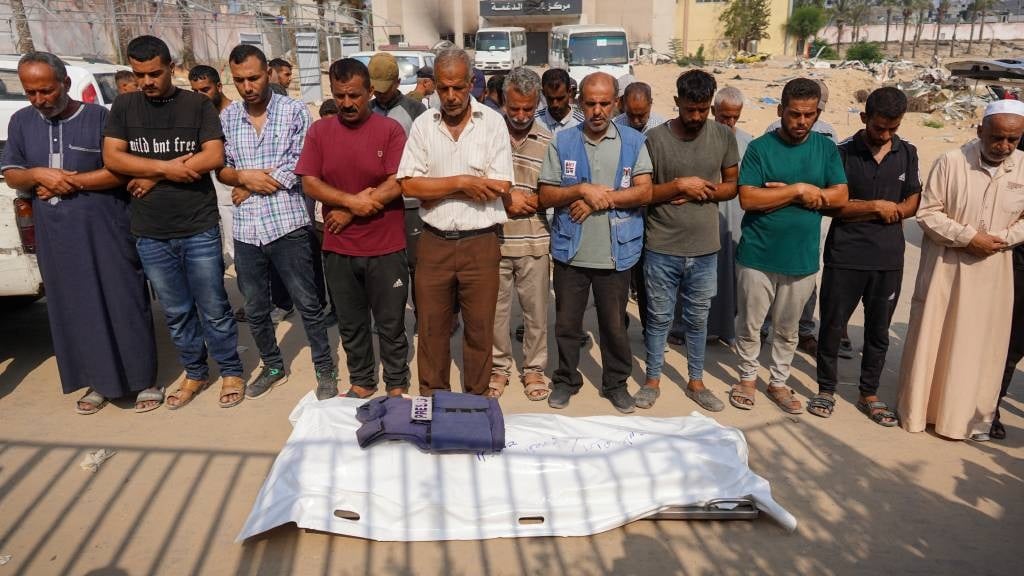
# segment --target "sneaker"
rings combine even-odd
[[[602,392],[601,395],[610,401],[613,406],[621,413],[628,414],[635,411],[635,403],[633,398],[628,392],[625,387],[617,388],[607,395]]]
[[[318,400],[326,400],[338,396],[337,369],[332,367],[330,370],[316,370],[316,377],[317,383],[316,394]]]
[[[265,365],[259,374],[246,388],[245,394],[247,398],[252,399],[260,398],[274,388],[286,382],[288,377],[284,369],[266,366]]]
[[[806,336],[799,336],[798,349],[806,353],[811,356],[816,356],[818,343],[816,338],[812,335]]]
[[[279,308],[275,308],[270,314],[271,319],[274,325],[278,324],[290,316],[294,312],[294,308],[286,310]]]
[[[855,352],[852,346],[851,341],[847,338],[841,338],[838,351],[838,357],[846,359],[851,359],[855,357]]]
[[[568,387],[563,385],[559,386],[552,385],[552,390],[548,398],[548,403],[551,408],[562,409],[568,406],[571,397],[573,393]]]

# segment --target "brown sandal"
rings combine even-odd
[[[732,386],[729,393],[729,400],[730,404],[739,409],[744,410],[750,410],[755,406],[756,392],[756,381],[742,381]]]
[[[502,395],[508,383],[508,377],[500,374],[492,374],[490,380],[488,389],[485,394],[486,397],[493,398],[500,398]]]
[[[176,410],[182,408],[190,403],[198,393],[205,389],[209,384],[209,380],[194,380],[186,377],[174,392],[167,396],[165,403],[169,410]]]
[[[245,384],[240,377],[234,376],[226,376],[222,378],[222,383],[218,403],[221,408],[229,408],[237,405],[242,402],[245,396]],[[225,397],[232,394],[238,395],[237,399],[230,401],[225,401]]]
[[[790,414],[803,414],[803,403],[796,397],[793,390],[785,386],[779,387],[774,387],[769,385],[766,390],[766,395],[784,411]]]
[[[534,401],[541,401],[547,399],[550,393],[550,386],[546,383],[543,374],[535,372],[531,372],[524,375],[523,379],[524,393],[529,400]]]

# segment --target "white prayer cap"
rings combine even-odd
[[[983,116],[986,117],[996,114],[1014,114],[1020,116],[1024,116],[1024,102],[1018,100],[1008,99],[1004,99],[994,101],[987,105]]]

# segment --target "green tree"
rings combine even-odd
[[[804,5],[795,9],[786,23],[786,31],[790,34],[797,38],[797,51],[806,56],[805,49],[809,37],[816,35],[819,30],[826,24],[827,20],[825,12],[821,7],[814,5]]]
[[[737,49],[747,51],[751,42],[771,37],[767,31],[771,12],[768,0],[732,0],[719,17],[720,22],[724,25],[724,35],[731,40]]]

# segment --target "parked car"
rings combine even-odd
[[[405,49],[399,48],[395,49],[384,49],[380,51],[386,51],[394,55],[398,64],[400,80],[400,92],[407,94],[413,91],[417,82],[416,73],[419,69],[425,66],[433,66],[435,54],[429,51]],[[367,65],[372,57],[377,52],[369,51],[353,53],[350,57],[358,60]]]
[[[9,187],[0,174],[0,296],[36,297],[43,294],[43,285],[35,254],[36,248],[31,198],[20,197],[17,191]],[[128,68],[97,60],[69,57],[62,57],[66,64],[71,81],[70,96],[77,100],[103,105],[109,108],[117,94],[114,76],[118,70]],[[6,144],[10,118],[18,110],[30,105],[17,74],[18,55],[0,56],[0,154]]]
[[[69,67],[69,74],[72,78],[72,87],[71,94],[73,98],[103,105],[109,109],[118,94],[115,76],[118,71],[132,71],[129,66],[117,65],[101,59],[65,56],[60,57]],[[77,97],[75,93],[75,77],[77,73],[81,76],[82,94]],[[79,69],[92,75],[91,81],[85,74],[79,74]],[[94,94],[96,99],[90,99]],[[92,91],[88,90],[92,86]]]

